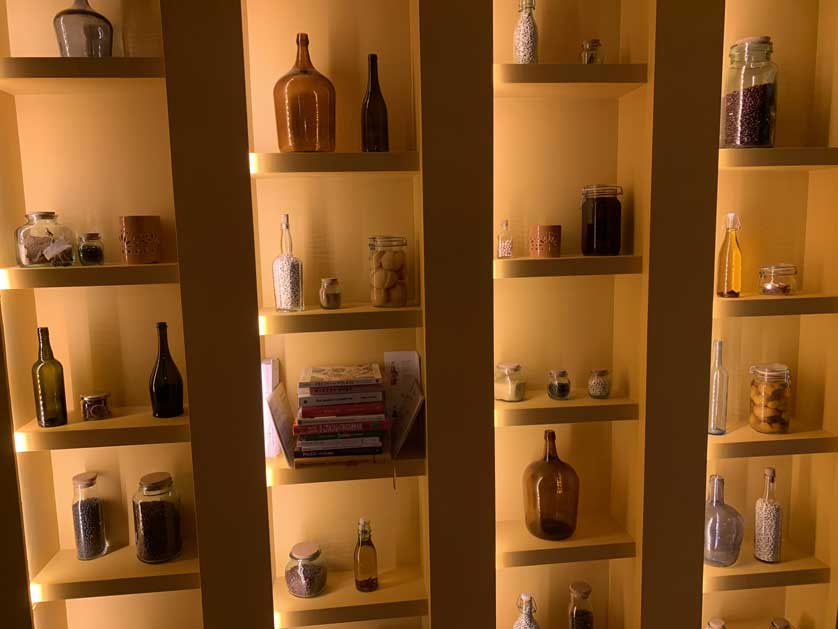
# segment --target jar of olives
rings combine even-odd
[[[784,433],[788,432],[793,405],[791,378],[791,373],[788,366],[778,363],[752,365],[749,370],[752,377],[750,388],[750,408],[749,423],[754,430],[763,433]]]

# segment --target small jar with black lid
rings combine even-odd
[[[104,254],[103,243],[100,234],[95,232],[88,232],[80,235],[79,239],[78,250],[79,260],[82,265],[100,265],[104,263]]]
[[[598,256],[619,255],[621,250],[621,204],[618,197],[623,194],[623,190],[620,186],[612,185],[592,184],[584,187],[582,191],[581,209],[582,217],[582,240],[581,245],[582,253],[587,256]]]

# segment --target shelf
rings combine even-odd
[[[287,173],[336,173],[347,172],[414,173],[419,172],[419,153],[414,150],[404,152],[369,152],[347,153],[321,152],[289,153],[250,153],[250,174],[256,176]]]
[[[794,170],[813,170],[838,167],[838,148],[826,147],[786,147],[778,148],[719,149],[719,170],[741,169],[743,168],[769,170],[781,169]]]
[[[838,296],[811,294],[784,296],[769,296],[761,295],[744,295],[738,298],[714,298],[714,317],[721,317],[787,316],[796,315],[829,314],[838,313]]]
[[[150,408],[135,407],[113,409],[114,416],[105,420],[87,421],[71,417],[68,424],[52,428],[41,428],[34,419],[17,430],[14,435],[16,452],[29,452],[33,451],[165,443],[190,442],[190,434],[188,418],[184,416],[170,419],[154,418]]]
[[[274,585],[275,627],[281,629],[306,626],[423,616],[428,613],[428,603],[423,576],[418,567],[397,569],[379,574],[379,587],[377,591],[368,593],[358,592],[355,587],[354,574],[350,571],[329,572],[325,592],[315,598],[298,598],[289,594],[284,579],[277,580]]]
[[[379,463],[365,463],[314,465],[308,465],[295,469],[290,469],[283,456],[266,460],[267,487],[309,483],[350,481],[402,477],[423,476],[426,472],[426,461],[423,453],[412,453],[403,451],[400,459]]]
[[[632,255],[622,255],[620,256],[571,256],[556,258],[517,258],[494,260],[493,273],[494,279],[500,279],[538,277],[576,276],[597,275],[637,274],[642,272],[642,257]]]
[[[499,97],[540,96],[560,95],[587,98],[618,98],[643,86],[647,80],[647,66],[643,64],[607,64],[595,65],[573,64],[495,64],[493,68],[494,96]]]
[[[495,401],[495,427],[504,427],[568,423],[610,421],[637,420],[639,415],[639,408],[636,402],[627,398],[616,398],[604,400],[598,400],[588,397],[585,391],[574,391],[572,400],[560,401],[551,399],[545,390],[536,390],[523,401],[516,403]]]
[[[18,57],[0,58],[0,91],[18,95],[29,94],[68,93],[96,91],[133,86],[144,89],[150,83],[165,84],[162,80],[165,76],[164,63],[161,58],[139,58],[117,57],[95,59],[87,58],[35,57],[30,58]]]
[[[762,563],[753,557],[753,540],[746,538],[742,545],[739,560],[732,566],[727,568],[704,566],[703,591],[708,592],[815,584],[830,583],[830,568],[822,562],[801,552],[784,540],[782,546],[782,562],[775,564]]]
[[[505,521],[496,523],[496,539],[497,567],[503,568],[589,561],[605,560],[634,557],[636,552],[634,540],[615,522],[608,516],[583,516],[579,520],[576,532],[570,539],[556,542],[543,540],[532,535],[527,529],[524,521]]]
[[[199,565],[195,545],[185,545],[180,557],[172,561],[159,564],[145,564],[138,560],[133,546],[125,546],[94,560],[82,561],[77,559],[75,549],[61,549],[31,581],[30,588],[33,603],[49,601],[190,589],[200,588]]]
[[[418,306],[410,306],[402,308],[378,308],[368,305],[360,306],[351,306],[337,310],[310,309],[300,312],[280,312],[270,309],[262,310],[259,317],[259,327],[260,335],[337,331],[406,328],[422,327],[422,309]]]
[[[0,270],[0,290],[43,288],[156,284],[177,283],[179,279],[178,263],[162,263],[145,265],[130,265],[108,264],[97,266],[46,267],[30,268],[10,267]]]
[[[752,429],[748,424],[720,436],[708,435],[708,458],[716,459],[793,455],[838,452],[838,436],[822,430],[789,433],[785,434],[763,434]]]

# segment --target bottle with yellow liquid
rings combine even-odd
[[[727,213],[725,220],[725,236],[719,252],[717,276],[717,283],[716,292],[719,297],[740,297],[741,291],[742,256],[738,238],[738,232],[740,228],[740,222],[736,213]]]

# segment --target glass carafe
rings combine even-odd
[[[547,429],[544,433],[544,453],[542,458],[532,463],[526,468],[523,477],[524,508],[527,528],[536,537],[549,540],[562,540],[571,536],[576,530],[580,479],[573,467],[559,459],[556,449],[555,432]]]
[[[764,478],[765,484],[763,496],[756,500],[755,511],[754,554],[756,559],[769,563],[776,563],[780,561],[781,555],[782,511],[780,503],[775,499],[775,469],[769,467],[764,469]]]
[[[534,616],[535,611],[537,611],[537,606],[535,601],[531,594],[527,593],[521,593],[518,599],[517,606],[521,613],[511,629],[539,629],[539,625]]]
[[[58,42],[61,57],[92,57],[97,58],[110,57],[112,52],[113,28],[109,20],[92,9],[87,0],[75,0],[73,6],[58,13],[54,18],[53,22]]]
[[[709,483],[709,494],[705,509],[705,527],[704,562],[709,565],[725,567],[732,565],[737,561],[742,543],[744,530],[744,522],[742,517],[736,509],[724,503],[724,478],[718,475],[711,475]]]
[[[309,39],[307,33],[298,33],[297,38],[298,49],[296,63],[289,72],[278,80],[274,88],[274,96],[279,148],[280,152],[327,152],[335,150],[335,89],[330,80],[315,69],[309,55]]]

